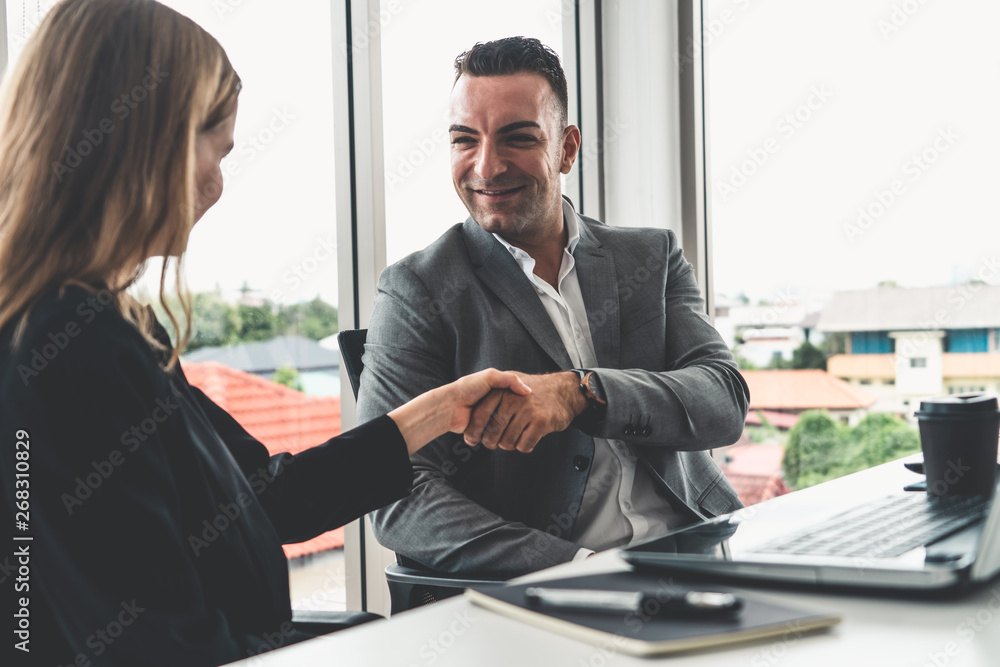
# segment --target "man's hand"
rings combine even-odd
[[[531,452],[541,438],[550,433],[562,431],[569,427],[573,420],[587,408],[587,403],[579,388],[579,376],[573,372],[560,372],[551,374],[523,376],[524,381],[533,389],[529,395],[518,395],[506,390],[492,390],[475,407],[465,432],[465,442],[470,445],[481,443],[489,449],[517,450],[526,453]]]
[[[447,432],[461,433],[467,427],[472,413],[480,401],[492,391],[500,391],[514,395],[529,395],[532,389],[525,384],[517,373],[486,369],[424,393],[387,414],[396,423],[411,455],[427,443]]]
[[[438,410],[450,410],[447,429],[454,433],[462,433],[469,424],[471,416],[482,400],[490,394],[496,392],[508,393],[514,396],[529,396],[533,389],[526,384],[521,375],[509,371],[504,372],[494,369],[487,369],[464,377],[441,388],[444,394],[444,399]]]

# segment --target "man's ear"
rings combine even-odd
[[[568,125],[564,131],[562,141],[562,159],[560,167],[561,174],[568,174],[572,168],[578,156],[581,143],[581,134],[579,128],[573,125]]]

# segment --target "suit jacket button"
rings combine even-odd
[[[578,471],[582,471],[586,470],[590,462],[588,458],[583,456],[576,456],[573,461],[574,469]]]
[[[629,424],[624,427],[623,435],[627,436],[631,436],[633,433],[633,428],[632,424]]]
[[[647,426],[642,429],[641,435],[644,437],[647,437],[651,435],[652,431],[651,427]]]

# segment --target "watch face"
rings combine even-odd
[[[586,378],[587,386],[591,394],[595,396],[598,400],[603,401],[604,399],[603,392],[599,386],[595,375],[592,373]]]

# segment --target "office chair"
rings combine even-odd
[[[506,580],[486,575],[462,578],[432,570],[397,553],[397,562],[386,566],[385,573],[390,593],[391,615],[457,595],[467,587],[495,583]],[[348,375],[355,398],[358,394],[361,374],[364,368],[362,357],[367,333],[366,329],[340,331],[337,335],[342,360]]]

